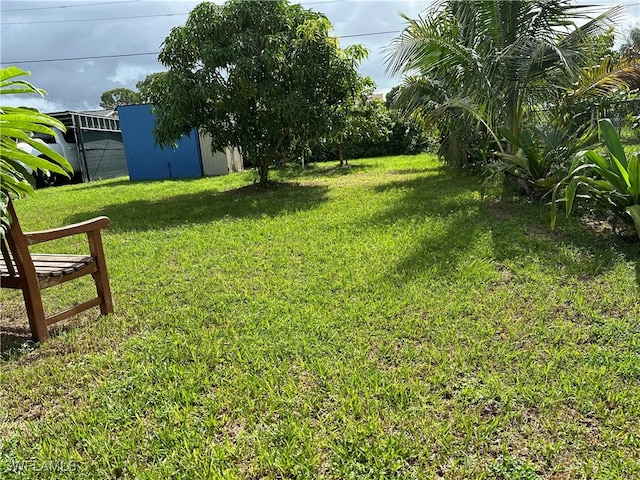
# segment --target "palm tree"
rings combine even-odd
[[[596,16],[589,7],[573,5],[570,0],[468,1],[440,0],[415,21],[405,16],[406,27],[387,49],[387,71],[404,77],[403,89],[396,102],[405,112],[421,115],[439,128],[442,134],[441,152],[450,160],[462,162],[476,142],[490,133],[500,151],[513,152],[514,146],[507,142],[503,144],[495,133],[498,127],[504,127],[518,138],[526,121],[537,122],[546,109],[555,104],[572,82],[576,81],[589,58],[589,49],[594,46],[593,38],[606,32],[623,13],[623,6],[616,6]]]

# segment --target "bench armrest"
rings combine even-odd
[[[109,218],[105,216],[101,216],[89,220],[66,226],[42,231],[26,232],[24,234],[29,245],[36,244],[78,234],[98,231],[109,226],[111,222]]]

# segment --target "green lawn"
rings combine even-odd
[[[45,190],[15,206],[27,231],[57,226],[104,214],[114,223],[103,235],[117,314],[105,318],[91,312],[54,328],[54,337],[42,346],[25,343],[15,327],[27,325],[19,292],[2,290],[3,348],[0,477],[5,478],[177,478],[476,479],[627,479],[640,477],[640,245],[595,233],[576,221],[562,222],[555,234],[548,231],[548,210],[537,205],[480,198],[481,181],[442,166],[430,155],[354,161],[350,170],[326,164],[301,172],[275,172],[278,186],[257,193],[250,173],[192,180],[137,183],[115,180]],[[46,290],[47,306],[76,302],[90,285]],[[78,248],[69,242],[50,246],[53,250]]]

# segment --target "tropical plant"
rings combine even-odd
[[[624,56],[613,55],[602,57],[597,65],[585,67],[581,70],[576,80],[571,84],[566,83],[566,90],[558,99],[551,111],[554,123],[565,125],[569,123],[581,124],[593,121],[596,111],[608,105],[621,103],[634,97],[634,93],[640,88],[640,56],[631,52]]]
[[[66,131],[65,126],[57,120],[34,109],[22,107],[14,107],[1,105],[0,110],[0,178],[1,182],[0,201],[1,232],[3,237],[9,222],[7,207],[10,198],[18,198],[35,194],[34,171],[56,173],[68,176],[72,169],[66,159],[43,143],[32,137],[34,133],[54,135],[53,127]],[[0,95],[35,94],[44,95],[46,92],[17,77],[29,75],[30,73],[13,66],[0,70]],[[37,156],[30,153],[31,149],[36,149],[45,156]]]
[[[594,149],[581,152],[577,155],[569,171],[568,175],[555,186],[552,192],[552,206],[551,227],[555,228],[557,217],[557,203],[565,202],[565,210],[567,216],[571,213],[575,200],[579,195],[595,201],[599,205],[627,223],[634,226],[640,238],[640,161],[638,152],[634,154],[628,159],[620,142],[618,133],[609,119],[601,119],[598,124],[601,137],[606,147],[606,152],[604,156]],[[563,193],[563,198],[558,198]]]
[[[591,19],[592,10],[568,0],[524,0],[513,2],[494,0],[467,2],[440,0],[416,20],[405,17],[407,26],[388,48],[387,67],[390,73],[404,75],[404,87],[396,103],[404,106],[405,110],[422,116],[442,133],[445,158],[460,164],[473,153],[479,137],[495,137],[497,127],[503,125],[518,138],[527,122],[540,125],[546,111],[578,76],[587,61],[594,57],[590,51],[601,46],[593,38],[606,33],[614,22],[625,11],[619,5]],[[506,153],[516,154],[517,145],[506,144]],[[495,150],[502,150],[502,144],[497,140]],[[575,27],[578,20],[585,22]]]
[[[569,125],[558,126],[548,125],[543,128],[525,126],[518,137],[503,127],[499,127],[499,131],[506,140],[517,148],[515,153],[501,152],[497,154],[501,161],[496,162],[489,165],[492,174],[488,177],[489,181],[498,174],[506,173],[508,178],[514,178],[527,195],[539,197],[550,191],[559,180],[558,175],[563,178],[571,161],[576,154],[582,150],[595,147],[597,142],[595,129],[588,126],[576,129]]]

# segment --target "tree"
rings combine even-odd
[[[395,108],[395,103],[396,99],[400,92],[401,86],[399,85],[395,85],[397,86],[392,87],[385,97],[385,106],[390,110]]]
[[[640,51],[640,23],[637,23],[635,26],[624,32],[622,44],[620,48],[620,53],[624,55],[628,55],[637,56]]]
[[[118,106],[139,103],[140,101],[140,97],[138,93],[126,88],[118,88],[106,91],[101,96],[100,107],[107,109],[114,109]]]
[[[344,156],[345,147],[348,143],[373,142],[387,138],[390,132],[390,122],[383,103],[379,100],[373,99],[372,95],[376,84],[368,77],[360,77],[355,85],[354,94],[349,96],[334,112],[331,121],[331,128],[329,136],[330,141],[337,146],[339,159],[341,166],[348,162]]]
[[[136,87],[138,91],[139,98],[141,102],[146,103],[154,104],[158,102],[158,97],[161,97],[165,95],[162,85],[166,76],[166,72],[156,72],[148,75],[142,80],[136,83]]]
[[[463,2],[440,0],[421,18],[414,20],[405,17],[407,25],[401,35],[393,41],[388,51],[388,71],[405,76],[399,100],[405,111],[420,115],[437,126],[442,135],[441,153],[453,163],[464,163],[474,149],[486,152],[486,139],[490,134],[496,149],[514,154],[517,146],[503,143],[496,133],[499,126],[503,126],[518,139],[527,120],[538,122],[550,105],[554,105],[579,77],[582,70],[594,56],[593,50],[603,46],[592,39],[606,33],[612,24],[624,12],[620,5],[595,18],[590,18],[588,8],[574,5],[570,0],[540,0]],[[584,22],[578,27],[573,27],[579,21]]]
[[[34,175],[36,171],[57,173],[68,176],[73,171],[67,160],[43,143],[33,138],[33,133],[54,135],[53,126],[65,132],[65,126],[57,120],[33,109],[18,107],[0,106],[0,176],[2,183],[0,191],[0,215],[1,225],[0,232],[3,237],[9,220],[7,208],[10,196],[16,198],[35,194],[35,182]],[[0,95],[33,94],[43,95],[47,92],[17,78],[31,74],[13,66],[0,70]],[[39,152],[45,153],[46,157],[29,154],[32,148],[37,148]]]
[[[328,134],[332,114],[352,96],[358,79],[356,68],[362,57],[363,48],[356,47],[340,50],[337,38],[328,36],[332,26],[324,15],[283,0],[260,2],[230,0],[224,4],[202,3],[192,10],[185,25],[174,28],[164,42],[159,59],[168,69],[165,78],[152,88],[157,95],[155,136],[159,144],[171,144],[194,127],[211,134],[215,149],[231,145],[239,146],[244,156],[257,167],[261,184],[267,181],[269,166],[283,155],[291,144],[304,144]]]

